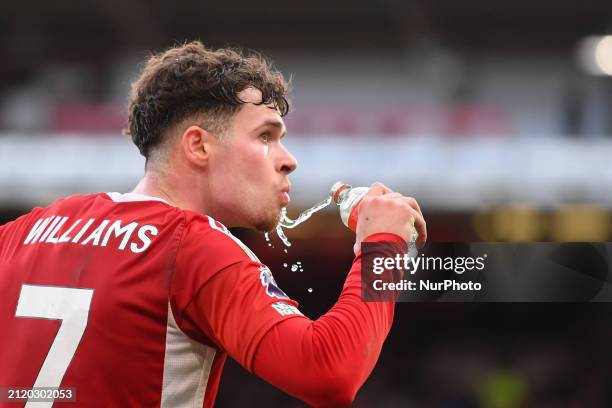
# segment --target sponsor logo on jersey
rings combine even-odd
[[[263,265],[259,267],[261,284],[266,288],[266,292],[268,296],[277,298],[282,299],[290,299],[277,285],[270,270],[267,266]]]
[[[271,305],[279,314],[283,316],[294,315],[302,315],[302,314],[295,306],[282,302],[278,302]]]

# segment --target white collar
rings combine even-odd
[[[126,193],[110,192],[105,193],[115,202],[126,202],[149,201],[159,201],[171,205],[169,202],[161,198],[135,193]]]

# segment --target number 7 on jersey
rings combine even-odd
[[[16,317],[53,319],[58,319],[62,321],[56,336],[38,374],[33,387],[59,387],[66,371],[74,355],[86,328],[91,303],[94,290],[90,289],[49,286],[40,286],[23,284],[21,290],[16,312]],[[36,407],[44,405],[37,402]],[[52,406],[52,401],[47,406]],[[31,405],[28,401],[27,407]]]

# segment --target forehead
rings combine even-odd
[[[241,100],[247,103],[254,103],[252,104],[260,103],[262,99],[262,94],[260,90],[256,88],[252,87],[247,87],[247,88],[239,92],[237,95]]]
[[[239,125],[251,127],[256,127],[267,121],[277,121],[284,125],[282,118],[279,112],[274,106],[269,104],[267,105],[259,104],[262,99],[262,95],[261,91],[255,88],[249,87],[242,91],[237,95],[244,103],[236,114],[234,118],[235,125]]]

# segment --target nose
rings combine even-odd
[[[283,174],[287,175],[293,172],[297,167],[298,163],[296,158],[286,149],[284,145],[281,144],[281,152],[278,169]]]

